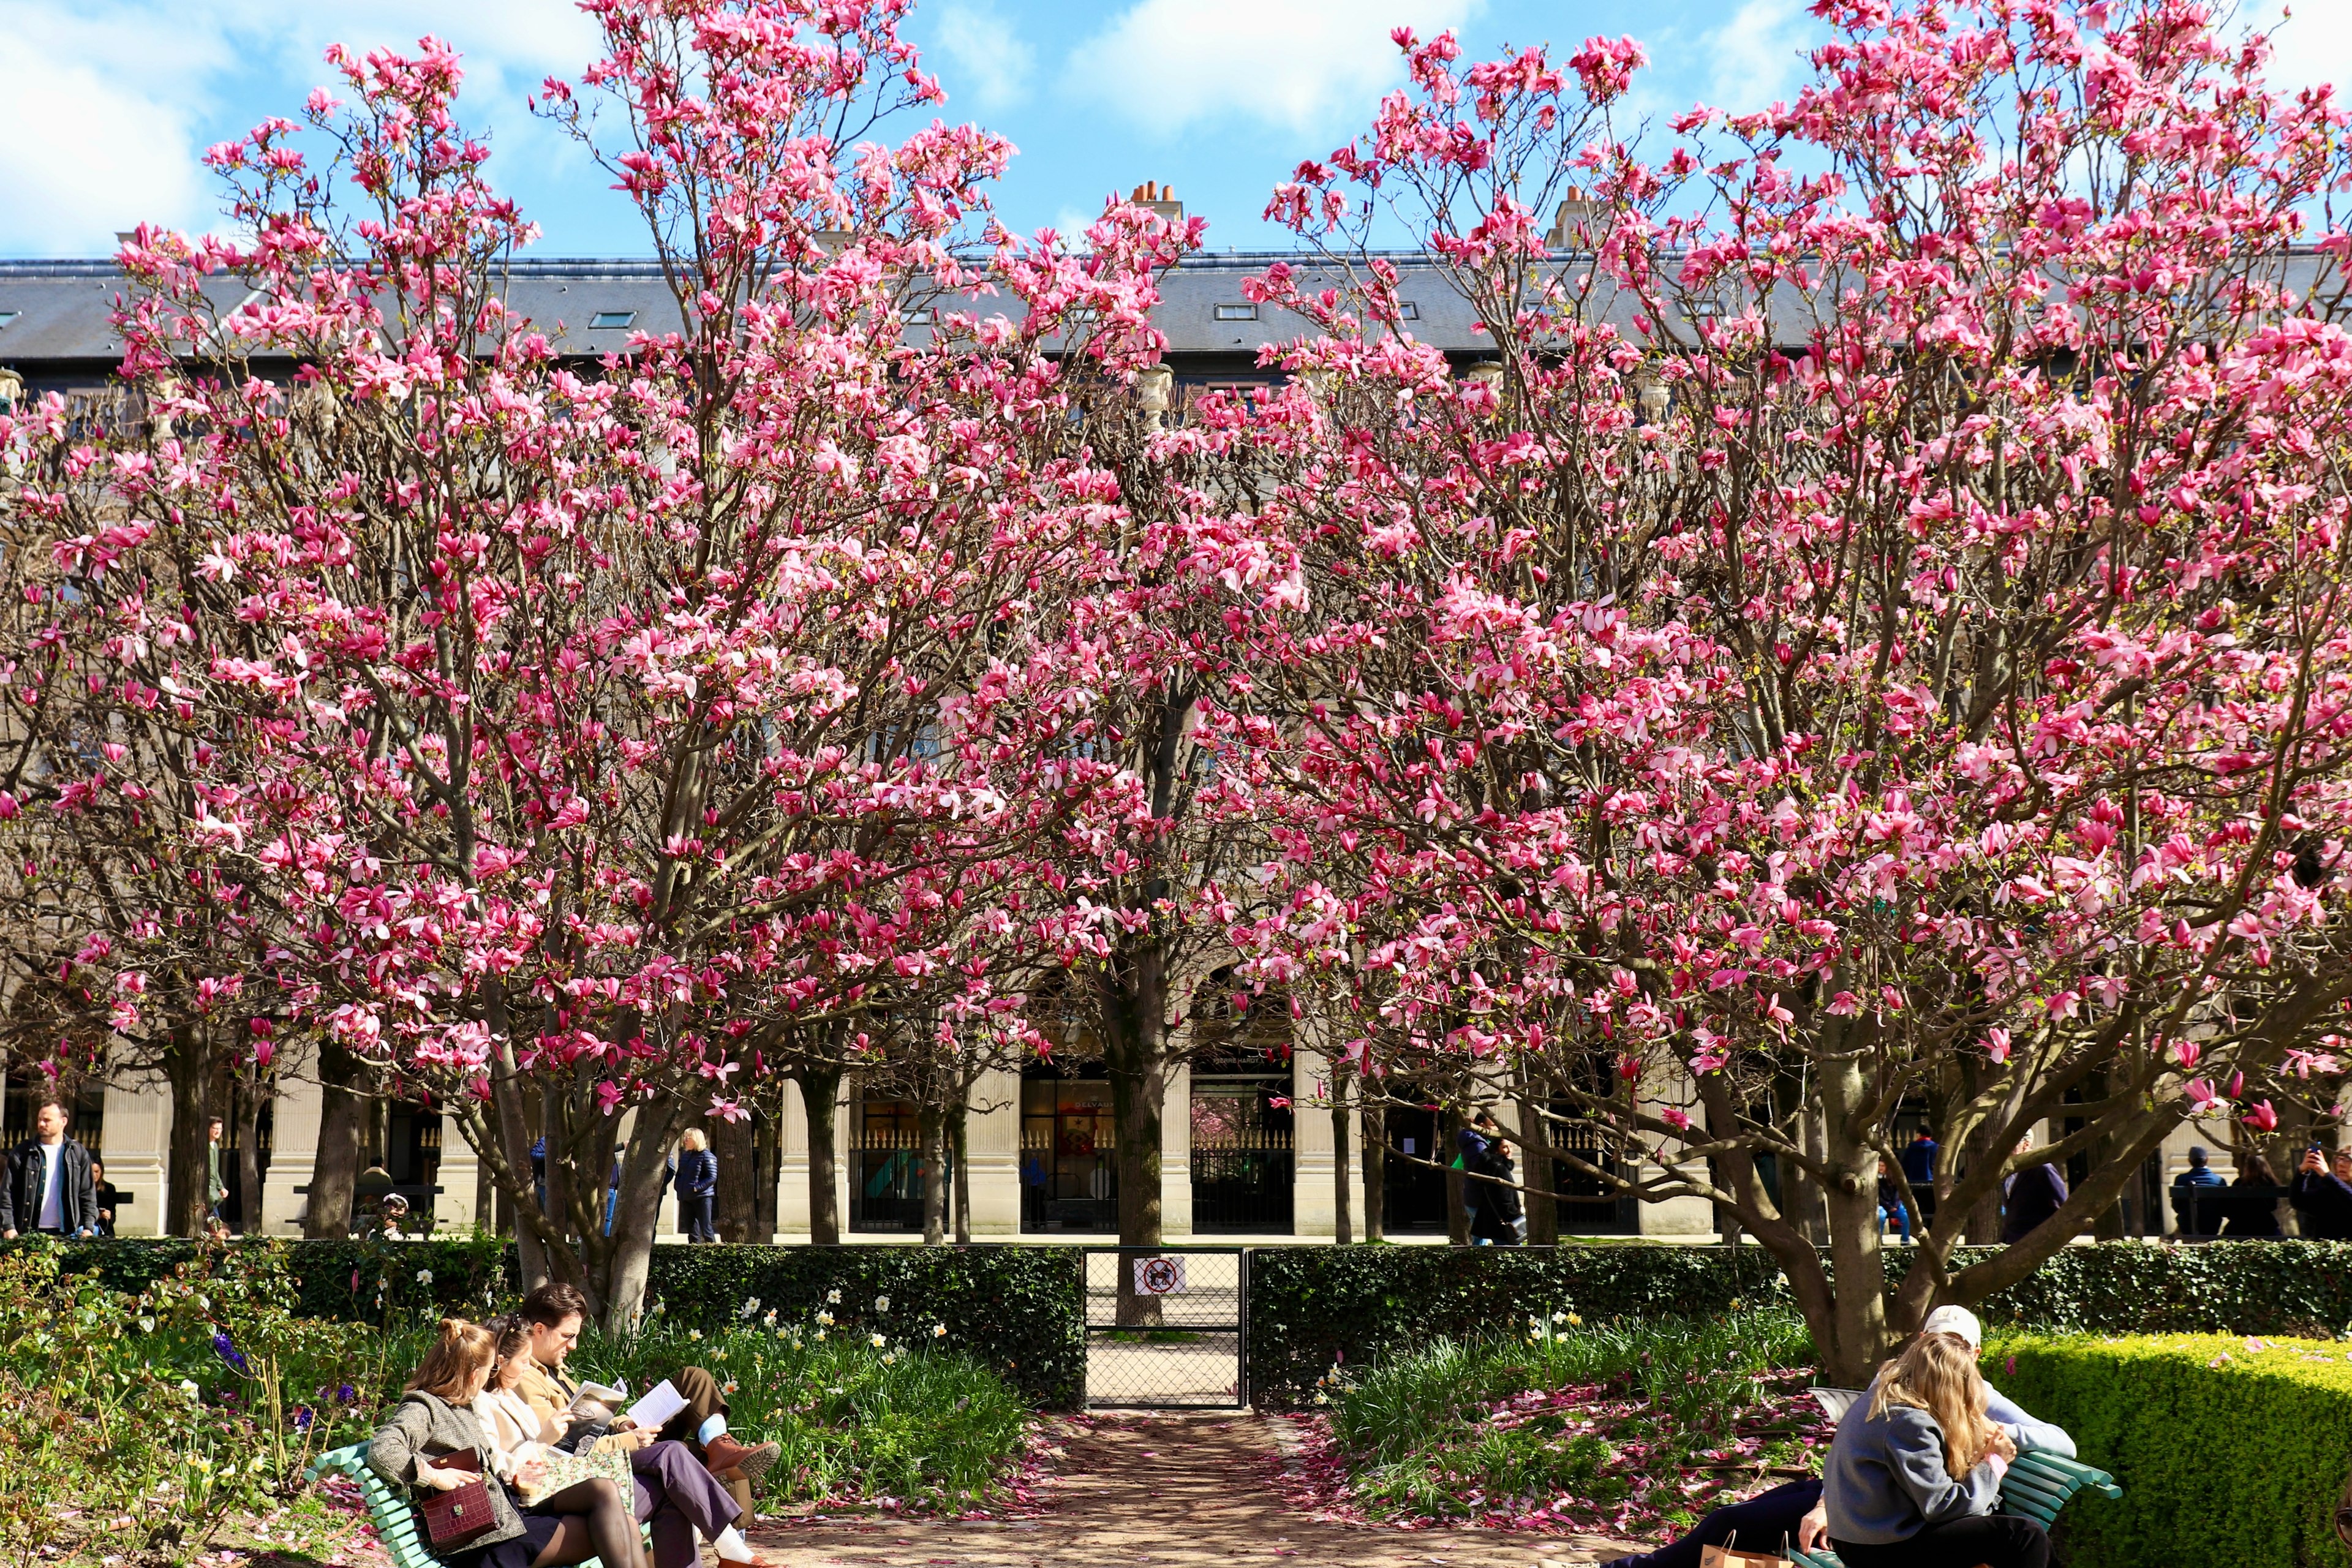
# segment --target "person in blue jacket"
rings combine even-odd
[[[1784,1483],[1744,1501],[1713,1510],[1688,1535],[1655,1552],[1617,1559],[1604,1568],[1700,1568],[1705,1547],[1728,1545],[1752,1552],[1779,1554],[1785,1542],[1811,1552],[1822,1543],[1829,1526],[1823,1479],[1809,1479]],[[1985,1416],[2006,1432],[2018,1450],[2039,1449],[2074,1458],[2074,1443],[2063,1428],[2039,1421],[2000,1394],[1989,1389]],[[1957,1305],[1936,1308],[1923,1326],[1921,1337],[1946,1336],[1973,1357],[1981,1348],[1981,1329],[1973,1314]],[[1864,1403],[1868,1395],[1825,1389],[1822,1394]]]
[[[689,1243],[719,1241],[713,1217],[718,1163],[715,1155],[709,1151],[707,1138],[699,1128],[690,1128],[682,1135],[676,1180],[680,1213]]]

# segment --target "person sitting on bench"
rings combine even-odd
[[[682,1442],[655,1440],[652,1433],[632,1430],[600,1440],[599,1446],[627,1451],[632,1484],[631,1510],[639,1521],[650,1521],[655,1568],[698,1568],[696,1532],[711,1541],[721,1563],[741,1565],[757,1562],[737,1525],[748,1514]],[[517,1313],[487,1325],[497,1340],[497,1357],[490,1384],[473,1403],[501,1458],[501,1474],[547,1455],[566,1435],[568,1424],[562,1412],[551,1412],[524,1399],[518,1387],[532,1363],[529,1347],[532,1324]]]
[[[1924,1331],[1877,1373],[1869,1391],[1840,1420],[1824,1468],[1822,1499],[1832,1549],[1851,1568],[2049,1568],[2051,1543],[2043,1527],[2031,1519],[1997,1512],[2002,1478],[2022,1447],[2062,1447],[2072,1458],[2072,1440],[2034,1442],[2026,1429],[2031,1418],[2007,1422],[1993,1412],[1994,1397],[1976,1364],[1982,1334],[1971,1313],[1941,1308],[1930,1320],[1937,1331]]]
[[[624,1416],[595,1445],[683,1443],[718,1479],[739,1488],[732,1500],[742,1513],[750,1513],[749,1485],[773,1466],[781,1447],[772,1442],[747,1446],[729,1435],[727,1402],[717,1380],[704,1368],[689,1366],[673,1372],[668,1379],[686,1403],[682,1409],[653,1435],[635,1434]],[[575,1287],[553,1282],[528,1294],[520,1312],[528,1328],[528,1363],[521,1372],[514,1391],[542,1417],[564,1420],[581,1385],[564,1373],[563,1363],[576,1343],[584,1321],[586,1300]],[[641,1481],[646,1480],[648,1468],[660,1462],[640,1453],[635,1466]]]
[[[1778,1553],[1786,1541],[1809,1552],[1822,1544],[1828,1530],[1822,1479],[1806,1478],[1775,1487],[1745,1500],[1714,1510],[1687,1534],[1656,1552],[1617,1558],[1603,1568],[1699,1568],[1705,1547],[1731,1545],[1766,1553]],[[2039,1421],[1997,1391],[1988,1390],[1987,1417],[2008,1431],[2020,1449],[2037,1449],[2075,1458],[2074,1440],[2062,1427]],[[1981,1330],[1973,1314],[1959,1307],[1936,1308],[1923,1327],[1921,1334],[1945,1334],[1956,1340],[1973,1355],[1980,1349]]]
[[[637,1531],[610,1482],[575,1486],[531,1509],[518,1509],[501,1479],[484,1423],[469,1406],[489,1383],[494,1361],[494,1338],[479,1325],[447,1318],[403,1397],[388,1415],[368,1447],[368,1465],[385,1481],[419,1491],[448,1490],[479,1479],[485,1488],[493,1523],[488,1534],[437,1556],[451,1568],[557,1568],[601,1556],[608,1568],[637,1568],[640,1553]],[[470,1457],[471,1469],[445,1462],[459,1453]]]

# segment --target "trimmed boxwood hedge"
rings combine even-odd
[[[1072,1247],[999,1246],[935,1248],[899,1246],[830,1247],[667,1244],[655,1247],[648,1280],[648,1298],[688,1326],[717,1327],[754,1297],[782,1320],[811,1324],[820,1310],[835,1316],[835,1333],[885,1331],[895,1341],[922,1341],[944,1324],[948,1342],[994,1368],[1041,1407],[1068,1409],[1083,1405],[1085,1380],[1083,1252]],[[378,1322],[388,1313],[444,1310],[478,1314],[510,1300],[520,1288],[514,1247],[500,1240],[446,1238],[391,1243],[334,1240],[272,1241],[286,1251],[302,1316]],[[67,1242],[30,1239],[0,1246],[61,1246],[68,1272],[97,1273],[110,1288],[133,1294],[199,1253],[199,1244],[170,1237]]]
[[[1762,1248],[1606,1241],[1542,1249],[1401,1247],[1260,1248],[1251,1258],[1249,1384],[1256,1402],[1276,1409],[1311,1400],[1316,1383],[1337,1363],[1357,1363],[1438,1338],[1519,1330],[1530,1317],[1569,1308],[1593,1321],[1619,1316],[1713,1316],[1738,1300],[1750,1305],[1788,1300],[1777,1265]],[[2352,1326],[2352,1243],[2246,1240],[2181,1246],[2121,1242],[2067,1247],[2028,1279],[1978,1309],[1992,1325],[2110,1333],[2218,1331],[2334,1336]],[[1962,1248],[1954,1268],[1990,1255],[1992,1248]]]
[[[2335,1510],[2352,1460],[2352,1363],[2342,1342],[2201,1335],[2054,1338],[2030,1334],[1995,1337],[1987,1346],[1990,1381],[2039,1417],[2058,1422],[2075,1438],[2084,1459],[2114,1472],[2126,1494],[2118,1502],[2082,1493],[2068,1507],[2058,1526],[2066,1562],[2079,1568],[2345,1568],[2352,1560],[2335,1531]]]
[[[1530,1316],[1571,1310],[1586,1319],[1714,1315],[1740,1300],[1753,1305],[1785,1295],[1778,1266],[1763,1249],[1623,1243],[1529,1249],[1402,1246],[1266,1247],[1252,1250],[1249,1265],[1247,1382],[1253,1402],[1268,1408],[1292,1407],[1311,1400],[1317,1382],[1337,1363],[1357,1365],[1444,1337],[1458,1338],[1523,1328]]]

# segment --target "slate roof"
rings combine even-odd
[[[65,374],[100,375],[121,351],[108,320],[122,284],[111,261],[0,261],[0,314],[16,313],[0,328],[0,363],[39,384]],[[658,265],[651,260],[551,258],[518,261],[510,268],[508,299],[571,353],[593,357],[625,346],[631,330],[674,331],[678,320]],[[1245,307],[1242,283],[1276,260],[1289,260],[1303,289],[1338,283],[1338,274],[1294,253],[1225,253],[1194,257],[1163,278],[1154,322],[1167,336],[1177,370],[1214,366],[1230,374],[1255,358],[1261,344],[1288,341],[1307,330],[1304,320],[1273,307],[1259,306],[1253,320],[1220,320],[1217,307]],[[1459,359],[1491,352],[1469,303],[1455,290],[1445,271],[1418,252],[1390,255],[1401,276],[1400,296],[1416,307],[1411,332]],[[1810,300],[1784,289],[1766,302],[1777,341],[1792,346],[1807,340],[1814,302],[1826,300],[1834,289],[1822,289]],[[2306,291],[2328,262],[2306,249],[2288,258],[2289,276]],[[941,303],[983,315],[1013,310],[1014,301],[1002,296]],[[1627,299],[1597,299],[1599,312],[1629,328],[1635,308]],[[217,296],[225,308],[234,308],[240,285],[224,279]],[[593,321],[602,313],[628,317],[628,325],[597,328]]]

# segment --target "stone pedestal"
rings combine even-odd
[[[1019,1237],[1021,1217],[1020,1156],[1021,1082],[1017,1073],[997,1072],[984,1075],[971,1093],[965,1125],[967,1175],[970,1184],[970,1223],[971,1238],[1011,1239]]]
[[[1194,1234],[1192,1171],[1191,1119],[1192,1086],[1190,1068],[1179,1068],[1171,1073],[1163,1103],[1161,1128],[1161,1228],[1163,1240],[1191,1239]]]
[[[1333,1239],[1336,1234],[1335,1145],[1329,1110],[1329,1065],[1323,1054],[1300,1047],[1293,1052],[1293,1235],[1300,1238]],[[1360,1124],[1352,1116],[1346,1132],[1350,1187],[1351,1236],[1360,1239],[1363,1235]]]

